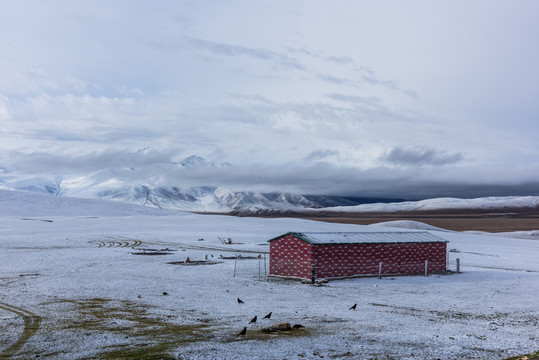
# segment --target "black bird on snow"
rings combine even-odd
[[[254,317],[254,319],[253,317],[249,323],[256,323],[257,319],[257,316]]]
[[[272,312],[270,312],[270,313],[264,316],[263,319],[270,319],[272,314]]]
[[[239,298],[237,298],[237,302],[240,304],[243,304],[245,302],[243,301]]]
[[[164,297],[165,296],[169,294],[167,292],[163,292]]]
[[[237,336],[242,336],[246,334],[246,332],[247,328],[245,326],[243,329]]]
[[[352,310],[356,310],[357,304],[354,304],[353,306],[348,309]]]
[[[300,328],[304,328],[304,326],[300,324],[295,324],[294,326],[293,324],[293,329],[296,330]]]

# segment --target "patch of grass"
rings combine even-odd
[[[61,302],[72,304],[77,316],[65,319],[57,324],[59,330],[81,333],[88,335],[96,334],[100,336],[111,335],[118,339],[124,338],[125,340],[103,348],[102,352],[89,359],[177,359],[169,353],[184,344],[201,341],[207,341],[213,337],[208,328],[211,321],[206,319],[204,323],[190,324],[177,324],[166,320],[166,317],[150,314],[151,307],[130,301],[123,300],[119,301],[99,298],[90,299],[70,300],[62,300]]]
[[[121,349],[117,349],[102,353],[95,357],[95,359],[106,360],[124,359],[141,360],[151,360],[155,359],[174,360],[178,358],[170,354],[170,351],[180,346],[181,342],[172,341],[170,342],[165,342],[157,344],[136,344],[132,346],[125,346]]]
[[[177,358],[169,354],[160,352],[159,346],[154,348],[147,348],[131,350],[123,351],[114,351],[107,354],[104,354],[98,358],[100,359],[121,359],[144,360],[176,360]]]
[[[93,360],[130,359],[141,360],[164,359],[178,359],[183,357],[179,352],[190,344],[198,342],[229,343],[251,340],[258,341],[270,341],[312,336],[315,329],[304,329],[272,333],[264,333],[258,330],[248,330],[246,336],[236,337],[237,332],[230,333],[229,327],[222,327],[213,319],[206,317],[196,319],[196,323],[188,324],[176,324],[173,317],[162,315],[158,308],[133,301],[96,298],[86,299],[60,299],[54,303],[63,303],[66,317],[54,321],[54,331],[64,332],[69,339],[70,333],[81,338],[87,338],[89,342],[94,342],[93,338],[106,340],[98,340],[100,348],[93,354],[84,358]],[[189,314],[195,310],[183,309]],[[200,315],[209,315],[204,312]]]
[[[539,360],[539,351],[535,351],[535,352],[523,355],[519,355],[505,358],[504,360]]]

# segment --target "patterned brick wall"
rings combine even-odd
[[[407,274],[422,274],[425,270],[425,260],[428,260],[428,272],[441,272],[446,270],[446,243],[415,243],[383,244],[347,244],[325,245],[311,245],[290,235],[280,239],[270,242],[270,275],[286,277],[291,277],[307,279],[311,279],[311,264],[315,266],[316,278],[334,278],[378,274],[380,261],[382,264],[382,274],[388,275]]]
[[[313,265],[315,266],[317,278],[329,278],[377,274],[379,270],[379,263],[382,263],[382,274],[390,275],[403,274],[419,274],[425,272],[425,260],[428,260],[428,272],[435,272],[446,271],[446,243],[402,243],[400,244],[352,244],[330,245],[318,245],[313,247]]]
[[[269,275],[287,277],[306,279],[311,279],[311,245],[290,235],[280,239],[270,242],[270,250]]]

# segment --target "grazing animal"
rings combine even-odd
[[[352,310],[356,310],[357,304],[354,304],[353,306],[348,309]]]
[[[240,304],[243,304],[245,302],[243,301],[239,298],[237,298],[237,302]]]
[[[257,319],[257,316],[255,316],[255,317],[251,319],[249,323],[256,323]]]
[[[300,324],[295,324],[294,326],[293,324],[293,329],[296,330],[300,328],[304,328],[304,326]]]
[[[247,328],[245,326],[243,329],[237,336],[242,336],[246,334],[246,332]]]
[[[163,296],[164,294],[165,296],[169,294],[167,292],[163,292]]]
[[[272,314],[272,312],[270,312],[270,313],[264,316],[263,319],[270,319]]]

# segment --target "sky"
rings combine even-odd
[[[63,173],[71,169],[83,173],[116,166],[139,149],[149,147],[175,162],[193,154],[215,161],[232,163],[235,169],[218,169],[217,173],[177,174],[169,183],[221,184],[241,188],[292,191],[302,193],[413,198],[448,196],[465,197],[513,195],[539,195],[539,47],[535,45],[539,36],[538,1],[343,1],[126,1],[0,1],[0,167],[25,173]]]

